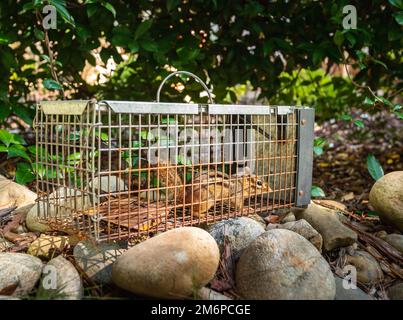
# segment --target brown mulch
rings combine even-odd
[[[315,128],[315,136],[327,138],[327,142],[322,155],[314,157],[313,184],[322,188],[326,194],[326,199],[339,200],[346,204],[349,210],[359,213],[364,213],[370,211],[368,204],[368,195],[374,181],[368,172],[366,164],[366,159],[369,153],[373,154],[381,164],[385,174],[394,171],[403,170],[403,121],[398,119],[395,115],[385,112],[374,115],[365,115],[357,111],[352,114],[354,119],[365,116],[361,119],[366,127],[360,128],[350,122],[341,120],[337,121],[328,121]]]

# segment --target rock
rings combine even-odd
[[[392,286],[388,289],[388,296],[390,300],[403,300],[403,281]]]
[[[82,192],[67,188],[61,187],[49,195],[47,202],[49,205],[49,210],[45,202],[41,201],[30,209],[25,220],[27,228],[31,231],[44,233],[50,231],[50,227],[46,224],[45,217],[69,217],[72,213],[70,208],[75,208],[75,210],[83,210],[90,207],[90,200],[88,196],[82,196]],[[55,206],[56,202],[60,207],[57,211]],[[38,205],[39,207],[39,213],[38,210]]]
[[[321,234],[323,241],[323,247],[325,251],[330,251],[342,247],[350,246],[357,241],[357,234],[353,231],[341,223],[339,219],[336,211],[323,207],[311,202],[307,209],[299,209],[293,210],[297,220],[304,219]]]
[[[165,232],[147,240],[131,248],[117,259],[113,266],[112,275],[113,282],[119,287],[137,294],[163,298],[184,298],[196,293],[200,288],[204,286],[213,278],[218,266],[220,257],[219,249],[214,239],[208,232],[196,227],[183,227]]]
[[[246,216],[251,219],[256,221],[257,222],[262,225],[263,229],[264,228],[266,227],[266,223],[264,219],[264,218],[257,214],[253,214]]]
[[[125,183],[123,180],[116,176],[103,176],[99,177],[95,177],[93,181],[88,182],[89,189],[94,191],[95,193],[96,194],[97,194],[99,190],[101,194],[112,193],[117,192],[121,192],[128,189],[127,188]],[[96,198],[94,202],[97,202]]]
[[[0,300],[20,300],[19,298],[11,296],[0,295]]]
[[[14,246],[14,244],[10,242],[5,239],[0,237],[0,252],[2,252],[6,251],[10,248]]]
[[[306,220],[302,219],[300,219],[300,220],[279,225],[280,230],[281,229],[286,229],[295,232],[299,234],[312,243],[318,250],[320,252],[322,251],[322,247],[323,241],[322,237]]]
[[[296,221],[295,215],[291,212],[285,216],[281,221],[281,223],[285,224],[284,223],[292,222]]]
[[[357,287],[355,289],[351,288],[347,289],[343,287],[343,279],[337,276],[335,276],[336,290],[336,295],[334,300],[373,300],[373,298]]]
[[[65,247],[69,245],[69,237],[65,236],[52,236],[41,234],[41,236],[33,241],[29,246],[27,253],[34,256],[47,259],[52,258],[52,255],[56,254],[56,255],[60,253]]]
[[[207,231],[211,234],[216,241],[222,254],[224,246],[224,231],[226,228],[228,243],[230,245],[231,251],[235,259],[238,259],[243,249],[247,247],[252,241],[265,231],[264,227],[256,221],[247,217],[239,217],[218,222],[213,225],[209,227]]]
[[[379,231],[375,233],[374,232],[374,236],[378,237],[382,239],[383,239],[388,235],[386,231],[384,230],[380,230],[382,231]]]
[[[308,240],[296,233],[285,229],[276,229],[267,231],[255,239],[243,252],[236,267],[236,285],[241,296],[246,299],[264,299],[307,300],[316,299],[333,300],[335,295],[335,280],[328,264],[318,251]]]
[[[112,265],[120,255],[126,251],[117,242],[104,243],[96,244],[90,241],[80,241],[74,248],[73,254],[76,262],[93,281],[99,284],[110,284],[112,281]]]
[[[403,254],[403,235],[395,234],[390,234],[386,236],[382,239],[385,241],[395,248]]]
[[[15,285],[18,285],[12,295],[15,296],[24,296],[29,294],[41,276],[43,265],[40,259],[27,254],[19,253],[0,253],[0,291],[8,287]]]
[[[14,210],[14,214],[23,213],[28,212],[35,203],[36,197],[37,199],[37,194],[31,191],[26,187],[16,183],[0,175],[0,207],[11,207],[15,206],[18,207]]]
[[[49,261],[45,267],[44,272],[45,276],[43,277],[40,289],[41,290],[41,294],[49,300],[80,300],[83,295],[83,287],[80,275],[71,262],[70,262],[60,255],[59,256]],[[45,288],[45,283],[47,278],[52,276],[51,271],[54,271],[56,276],[55,288]],[[49,283],[50,287],[52,285],[50,281]]]
[[[369,201],[372,206],[379,214],[382,221],[392,225],[402,232],[403,232],[403,171],[396,171],[387,174],[376,181],[371,190],[369,196]]]
[[[346,263],[352,265],[356,268],[357,272],[357,280],[364,284],[375,284],[383,280],[383,273],[381,268],[379,264],[375,258],[371,255],[365,251],[357,250],[353,256],[349,255],[346,255]]]
[[[266,226],[266,231],[274,229],[281,229],[280,225],[281,226],[282,225],[275,223],[271,223]]]

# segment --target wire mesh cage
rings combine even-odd
[[[163,82],[158,91],[157,102],[99,101],[43,101],[38,105],[35,123],[37,152],[36,159],[37,189],[39,195],[37,209],[38,217],[49,222],[61,222],[99,241],[137,237],[179,227],[209,223],[234,217],[260,213],[271,214],[275,209],[306,206],[309,202],[311,185],[314,111],[310,108],[282,106],[232,105],[207,104],[159,103],[159,95]]]

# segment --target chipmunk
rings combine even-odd
[[[265,194],[272,191],[268,184],[267,184],[256,176],[250,173],[250,169],[246,168],[243,175],[236,175],[230,178],[227,174],[218,171],[202,172],[193,177],[192,186],[187,189],[185,196],[185,204],[193,203],[192,208],[192,212],[194,216],[198,217],[213,207],[216,202],[228,203],[231,208],[242,211],[245,199],[254,196]]]

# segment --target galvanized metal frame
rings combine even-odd
[[[118,101],[70,101],[42,102],[38,107],[35,122],[38,149],[37,162],[45,167],[45,171],[56,169],[57,178],[47,179],[41,177],[38,170],[38,192],[44,196],[39,199],[38,214],[47,219],[61,220],[98,240],[109,240],[140,236],[181,226],[212,222],[236,216],[262,212],[270,213],[279,208],[308,205],[310,198],[312,168],[313,128],[313,109],[287,106],[263,106],[207,104],[203,105],[175,103]],[[169,150],[177,157],[181,149],[208,152],[210,160],[206,163],[196,163],[193,151],[191,164],[170,163],[160,164],[160,153]],[[180,129],[191,134],[191,140],[180,145],[160,145],[160,131],[176,133]],[[150,144],[147,136],[143,147],[140,135],[144,131],[157,133],[158,143],[153,148]],[[158,166],[152,166],[141,157],[155,149],[158,154]],[[152,177],[167,181],[174,175],[174,184],[166,186],[149,182]],[[118,186],[114,192],[109,191],[112,179],[124,180],[128,185]],[[257,179],[264,181],[272,191],[258,189],[251,183]],[[245,174],[246,165],[256,161],[255,177]],[[250,153],[249,148],[255,147],[256,152],[251,159],[238,158],[238,154]],[[105,176],[108,182],[108,192],[95,187]],[[193,215],[202,205],[212,206],[208,211]],[[68,159],[77,152],[82,155],[78,162],[73,162]],[[199,134],[207,131],[209,139],[203,143]],[[224,184],[234,189],[224,197]],[[233,151],[229,157],[219,156],[232,147]],[[193,176],[191,182],[179,181],[189,174]],[[92,204],[84,209],[87,196]],[[79,136],[74,142],[70,140],[71,134]],[[137,157],[138,168],[134,168],[132,162]],[[66,176],[59,176],[59,171],[67,170]],[[209,190],[207,196],[201,196],[205,189]],[[202,178],[196,181],[197,171]],[[141,193],[146,193],[145,199],[140,198]],[[143,173],[148,181],[142,182]],[[228,170],[228,176],[221,175]],[[55,195],[52,191],[61,189]],[[242,135],[236,138],[236,132]],[[243,189],[246,183],[249,189]]]

